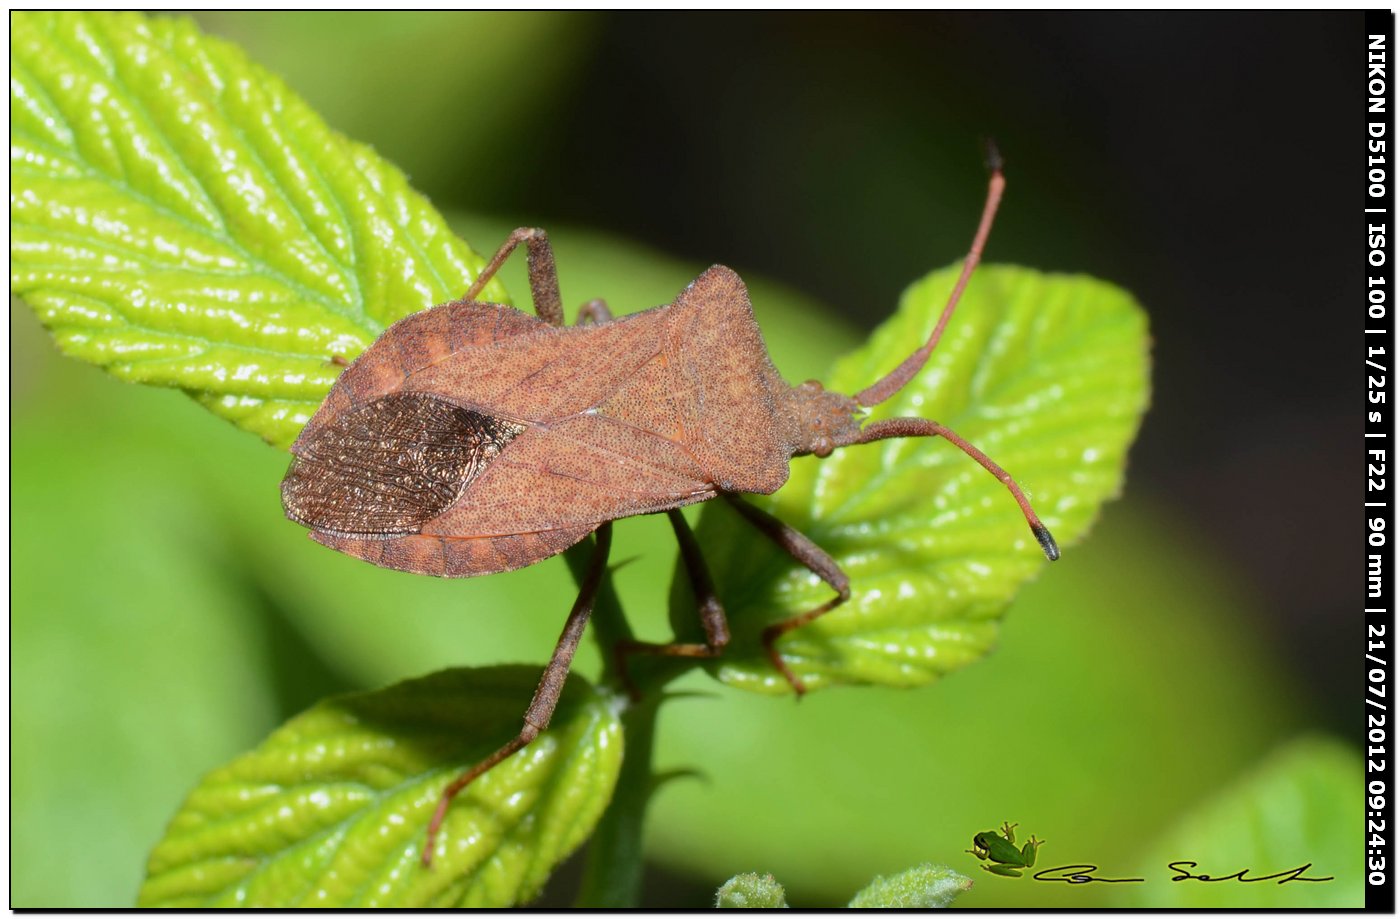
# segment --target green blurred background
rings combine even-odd
[[[1362,629],[1348,590],[1352,445],[1351,377],[1336,372],[1352,332],[1330,317],[1361,288],[1351,233],[1361,14],[1209,14],[706,15],[219,13],[196,18],[282,76],[336,127],[400,165],[478,251],[490,251],[513,225],[545,225],[555,239],[566,302],[604,296],[623,310],[666,302],[706,264],[723,261],[747,277],[777,364],[794,381],[814,376],[892,308],[903,285],[963,254],[985,187],[976,139],[994,135],[1007,156],[1010,187],[989,259],[1098,275],[1132,290],[1152,316],[1155,401],[1132,459],[1125,498],[1109,507],[1092,535],[1017,599],[992,657],[924,691],[836,690],[803,700],[749,696],[694,674],[662,715],[657,764],[705,773],[664,787],[650,814],[645,905],[700,907],[738,871],[773,871],[796,906],[839,905],[869,879],[925,861],[948,862],[978,882],[960,906],[1207,905],[1168,881],[1161,852],[1191,858],[1227,826],[1259,838],[1219,854],[1218,873],[1315,863],[1330,884],[1248,885],[1253,906],[1360,905],[1361,773],[1355,746],[1360,676],[1348,662]],[[328,692],[373,688],[448,665],[545,660],[573,591],[562,562],[462,583],[383,572],[317,547],[281,515],[276,488],[287,459],[175,393],[127,386],[57,356],[24,306],[12,309],[12,906],[126,906],[133,901],[146,853],[195,780]],[[1148,873],[1147,885],[1054,885],[985,875],[963,848],[1005,819],[1045,839],[1043,864],[1095,861],[1109,877]],[[665,595],[675,557],[663,520],[635,519],[617,529],[621,598],[643,637],[666,636]],[[1292,793],[1287,815],[1245,806],[1263,768]],[[543,902],[568,903],[578,866],[564,867]],[[578,667],[593,673],[598,654],[586,645]]]

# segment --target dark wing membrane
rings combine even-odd
[[[286,516],[315,530],[356,536],[385,536],[415,533],[454,502],[464,489],[523,428],[517,424],[464,408],[427,392],[392,393],[343,412],[294,446],[295,457],[281,486]]]

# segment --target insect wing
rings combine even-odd
[[[415,533],[456,501],[462,492],[521,430],[522,426],[466,409],[429,393],[411,392],[386,395],[344,411],[298,442],[297,455],[282,483],[283,504],[289,518],[315,529],[350,535],[373,536]]]
[[[304,428],[290,452],[300,454],[303,444],[344,413],[391,393],[414,389],[442,394],[442,390],[408,385],[411,376],[454,356],[492,350],[502,342],[518,336],[550,332],[552,328],[540,320],[511,307],[471,301],[459,301],[440,305],[411,315],[392,325],[358,358],[341,375],[323,403]]]
[[[517,569],[557,554],[577,543],[593,531],[594,527],[585,526],[495,537],[453,537],[429,535],[409,535],[395,538],[371,539],[345,536],[325,531],[312,531],[312,539],[326,546],[385,568],[440,577],[467,577],[497,573]]]

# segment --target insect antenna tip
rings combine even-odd
[[[990,137],[983,137],[983,144],[986,164],[989,171],[994,173],[1003,171],[1004,161],[995,140]]]
[[[1031,529],[1049,561],[1057,561],[1060,557],[1060,550],[1054,538],[1046,527],[1037,523],[1032,525]]]

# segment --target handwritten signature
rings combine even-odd
[[[1250,876],[1251,869],[1245,868],[1228,875],[1214,876],[1204,873],[1196,874],[1189,870],[1199,868],[1198,862],[1182,860],[1168,863],[1167,867],[1176,873],[1169,879],[1174,882],[1189,881],[1210,882],[1233,881],[1251,883],[1274,880],[1280,885],[1295,881],[1312,882],[1333,881],[1333,877],[1307,877],[1303,874],[1314,866],[1310,862],[1292,869],[1261,876]],[[1144,882],[1146,878],[1136,877],[1113,878],[1096,876],[1099,866],[1085,863],[1060,866],[1037,871],[1032,877],[1038,881],[1074,884],[1097,883],[1135,883]]]

